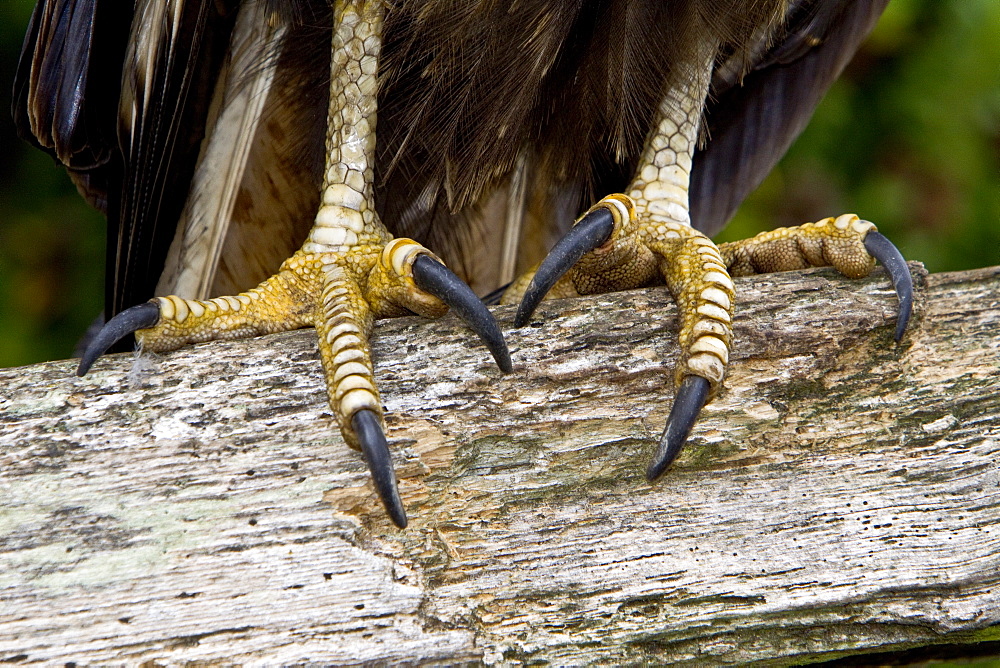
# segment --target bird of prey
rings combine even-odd
[[[197,342],[315,326],[331,405],[346,443],[362,451],[389,516],[401,528],[408,521],[396,488],[368,343],[373,319],[411,313],[436,318],[451,306],[479,333],[504,371],[512,367],[500,330],[469,284],[482,294],[509,283],[502,300],[520,304],[515,324],[525,325],[540,299],[665,284],[678,302],[681,318],[677,398],[647,476],[658,478],[678,453],[704,403],[720,389],[728,362],[734,294],[731,276],[830,264],[852,278],[869,274],[877,259],[887,266],[901,300],[896,339],[903,334],[912,301],[908,270],[897,250],[868,222],[848,214],[719,246],[709,240],[780,158],[881,13],[886,0],[137,0],[39,0],[30,23],[15,84],[14,115],[22,135],[63,162],[82,194],[108,216],[106,314],[109,319],[81,359],[80,374],[117,341],[131,334],[147,349],[162,351]]]

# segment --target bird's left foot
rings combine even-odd
[[[815,267],[832,266],[848,278],[863,278],[870,274],[877,260],[885,267],[894,285],[899,301],[895,340],[899,341],[902,337],[912,312],[913,300],[912,279],[905,261],[897,248],[868,221],[862,220],[854,214],[844,214],[836,218],[829,218],[791,228],[779,228],[759,234],[749,239],[720,244],[719,249],[732,276],[742,276]]]
[[[714,55],[708,52],[687,82],[668,88],[660,103],[656,125],[646,140],[634,177],[624,193],[606,197],[585,214],[533,273],[514,281],[502,303],[520,302],[515,324],[523,327],[542,298],[570,296],[666,284],[677,303],[681,322],[679,337],[682,358],[676,370],[677,394],[665,429],[646,476],[651,481],[660,476],[679,453],[701,408],[719,389],[725,375],[731,342],[734,289],[730,275],[832,265],[851,277],[867,276],[877,258],[889,269],[901,301],[897,340],[906,326],[913,298],[908,268],[897,250],[870,224],[850,215],[785,230],[776,230],[743,242],[718,246],[691,225],[688,194],[695,147],[699,139],[699,126],[714,67]]]
[[[515,281],[503,296],[502,303],[519,303],[514,325],[525,326],[541,300],[547,297],[567,297],[667,284],[679,307],[681,322],[678,337],[682,355],[675,374],[678,392],[657,451],[646,473],[650,481],[660,476],[677,456],[704,404],[717,393],[725,375],[731,342],[734,287],[717,246],[702,233],[685,224],[657,216],[628,196],[619,194],[606,197],[588,211],[535,270]]]
[[[912,309],[912,282],[907,265],[896,248],[868,222],[850,214],[792,228],[779,228],[742,241],[717,245],[689,225],[658,216],[644,200],[613,194],[592,207],[535,270],[515,281],[504,295],[502,303],[519,303],[514,325],[525,326],[540,301],[547,297],[566,297],[665,284],[678,304],[681,324],[678,337],[682,355],[676,371],[677,394],[657,450],[646,472],[650,482],[660,476],[678,455],[703,405],[718,392],[726,371],[732,337],[732,317],[735,294],[730,275],[744,275],[831,265],[850,278],[867,277],[878,259],[888,269],[900,301],[895,340],[901,339]]]

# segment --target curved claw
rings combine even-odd
[[[901,339],[906,328],[912,311],[913,301],[913,289],[912,278],[905,260],[900,252],[888,238],[876,231],[871,231],[865,236],[864,243],[866,250],[885,267],[890,276],[899,301],[899,307],[895,337],[896,342]]]
[[[466,284],[440,262],[427,255],[420,255],[413,261],[411,270],[414,281],[420,289],[437,297],[458,314],[460,318],[474,330],[488,347],[500,369],[505,373],[512,373],[512,365],[508,349],[498,324],[492,314]]]
[[[514,321],[515,327],[522,327],[526,325],[537,306],[557,281],[588,252],[600,247],[609,239],[614,229],[614,216],[607,207],[599,207],[591,211],[578,222],[551,250],[538,268],[531,280],[520,302]]]
[[[401,529],[407,527],[408,521],[398,491],[396,479],[386,440],[377,415],[369,409],[361,409],[352,416],[351,425],[356,434],[369,469],[377,492],[385,508],[394,524]]]
[[[156,325],[159,321],[160,311],[159,304],[155,301],[149,301],[129,308],[119,313],[106,323],[97,334],[89,343],[82,357],[76,373],[81,377],[87,373],[95,361],[106,351],[123,337],[141,329],[147,329]]]
[[[708,380],[699,376],[686,375],[678,390],[664,431],[657,450],[647,469],[646,476],[648,481],[652,482],[661,476],[678,455],[689,434],[691,429],[709,394],[710,384]]]

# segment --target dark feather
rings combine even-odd
[[[27,32],[15,80],[13,115],[21,136],[51,153],[67,167],[78,169],[94,168],[107,161],[115,146],[115,118],[118,82],[98,70],[102,66],[121,67],[130,19],[128,12],[121,12],[115,17],[108,17],[106,7],[97,0],[46,0],[35,7]]]
[[[180,213],[202,139],[213,87],[228,41],[234,13],[232,6],[212,0],[169,0],[180,5],[180,12],[176,14],[161,0],[140,0],[123,69],[123,88],[118,112],[120,141],[126,167],[120,202],[109,202],[109,235],[117,227],[114,250],[109,267],[107,300],[109,316],[149,298],[153,293]]]
[[[107,74],[121,71],[132,14],[102,0],[44,0],[36,5],[26,35],[14,84],[12,114],[20,136],[51,154],[68,168],[83,195],[97,208],[106,212],[109,188],[114,188],[121,175],[117,137],[117,104],[120,88],[120,77]]]
[[[711,236],[722,229],[748,194],[760,184],[805,127],[826,91],[836,79],[875,24],[889,0],[856,0],[849,2],[799,1],[792,11],[787,29],[779,33],[777,41],[750,65],[751,70],[741,81],[721,78],[714,82],[711,100],[706,109],[708,143],[694,158],[690,198],[693,225]]]

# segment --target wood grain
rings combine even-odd
[[[703,415],[678,463],[657,485],[646,484],[643,471],[665,421],[673,391],[675,309],[663,288],[545,303],[529,327],[507,331],[516,373],[503,378],[482,346],[452,316],[433,322],[410,318],[378,323],[374,347],[401,491],[412,524],[403,532],[393,528],[375,499],[361,458],[342,444],[328,411],[312,329],[239,342],[204,344],[136,363],[130,355],[106,357],[82,380],[68,361],[0,371],[0,661],[11,663],[175,663],[548,662],[562,665],[608,661],[714,663],[817,660],[852,653],[1000,639],[1000,268],[927,276],[916,267],[918,307],[911,329],[900,345],[892,342],[895,300],[884,274],[852,282],[825,270],[739,279],[735,351],[724,391]],[[499,307],[497,317],[509,324],[513,311]]]

